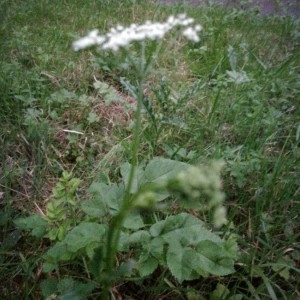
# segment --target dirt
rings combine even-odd
[[[229,8],[240,8],[244,9],[257,8],[261,14],[261,15],[266,16],[270,15],[287,16],[292,16],[296,18],[300,18],[300,0],[254,0],[250,1],[236,0],[158,0],[159,3],[168,5],[177,4],[183,4],[195,6],[200,6],[200,5],[204,6],[219,5]]]

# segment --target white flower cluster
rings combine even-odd
[[[198,25],[191,26],[194,22],[194,18],[189,18],[184,14],[180,14],[178,17],[170,16],[165,23],[152,22],[148,21],[142,25],[132,24],[128,27],[124,27],[120,25],[114,28],[111,28],[109,32],[105,35],[99,35],[99,30],[93,30],[86,36],[74,42],[72,46],[75,51],[77,51],[95,45],[99,46],[103,49],[116,51],[120,48],[125,47],[135,41],[141,41],[146,39],[155,40],[161,39],[172,29],[176,27],[183,27],[182,35],[193,42],[198,42],[199,40],[198,32],[202,30],[202,26],[198,24]]]

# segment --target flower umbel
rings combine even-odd
[[[180,14],[178,17],[170,16],[165,23],[146,21],[143,25],[132,24],[128,27],[124,27],[119,25],[110,29],[108,33],[104,35],[99,35],[99,31],[96,29],[91,31],[84,37],[74,42],[72,46],[75,51],[77,51],[94,45],[99,46],[103,49],[108,50],[118,51],[120,48],[128,46],[131,42],[140,41],[147,39],[152,40],[157,40],[162,39],[171,29],[178,27],[183,29],[182,34],[185,38],[194,42],[198,42],[199,40],[198,32],[202,30],[202,26],[198,24],[193,26],[191,26],[194,22],[194,18],[189,18],[184,14]]]

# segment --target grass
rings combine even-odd
[[[0,68],[1,127],[0,136],[0,222],[1,226],[0,291],[3,299],[41,299],[40,283],[47,277],[60,278],[61,274],[46,274],[42,272],[42,255],[51,246],[48,240],[37,240],[25,234],[14,226],[13,219],[46,209],[45,204],[63,171],[69,171],[82,180],[79,193],[84,200],[88,186],[101,177],[119,179],[119,165],[131,158],[130,144],[132,133],[130,121],[133,116],[118,107],[101,105],[101,96],[93,86],[96,78],[113,86],[122,97],[128,97],[119,81],[119,77],[134,78],[134,71],[108,55],[104,60],[97,59],[97,50],[91,49],[77,54],[72,51],[70,45],[76,38],[85,34],[88,29],[97,28],[104,32],[116,24],[142,23],[146,20],[165,20],[168,15],[184,11],[204,26],[200,44],[190,45],[181,40],[157,59],[155,69],[148,81],[146,93],[155,104],[155,113],[164,115],[168,121],[158,123],[159,135],[151,123],[144,119],[139,161],[147,161],[158,155],[195,164],[221,158],[227,163],[223,171],[223,184],[230,223],[226,229],[222,229],[223,235],[230,231],[236,234],[241,253],[234,274],[223,277],[212,277],[179,284],[165,269],[145,279],[122,281],[113,288],[114,297],[137,299],[226,299],[227,293],[238,298],[227,299],[295,299],[300,296],[299,281],[300,238],[299,234],[300,118],[300,59],[299,42],[300,22],[291,18],[262,18],[253,12],[227,11],[217,8],[160,7],[149,1],[71,1],[2,1],[0,12],[0,35],[1,39]],[[75,264],[62,270],[66,276],[83,279],[82,264]],[[237,84],[227,70],[246,75],[244,82]],[[100,296],[98,290],[90,297],[96,299]]]

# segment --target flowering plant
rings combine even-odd
[[[198,32],[202,30],[202,26],[198,24],[193,26],[194,20],[193,18],[189,18],[184,14],[180,14],[178,17],[170,16],[165,23],[146,21],[143,25],[131,24],[128,28],[121,25],[111,28],[107,34],[103,35],[99,35],[99,30],[95,29],[89,32],[86,36],[79,39],[73,43],[72,47],[76,51],[92,46],[99,46],[104,50],[109,50],[118,51],[121,47],[126,47],[131,43],[137,41],[142,41],[147,39],[152,40],[156,40],[163,39],[168,32],[175,28],[182,27],[182,35],[192,42],[199,42]]]
[[[171,29],[178,29],[179,34],[194,42],[199,42],[200,25],[193,25],[194,20],[183,15],[169,17],[165,23],[153,23],[149,21],[142,25],[133,24],[128,27],[117,26],[104,35],[99,35],[99,31],[95,30],[72,44],[75,51],[91,46],[97,46],[104,50],[121,51],[134,69],[135,80],[133,85],[128,79],[121,78],[120,82],[126,87],[136,101],[131,146],[131,161],[123,163],[120,167],[120,176],[118,184],[107,180],[102,180],[92,183],[89,189],[89,198],[84,201],[77,201],[76,190],[81,181],[70,173],[65,173],[50,198],[45,214],[35,215],[15,221],[20,228],[32,230],[32,235],[39,237],[46,237],[56,242],[44,255],[43,271],[48,273],[58,269],[60,263],[82,258],[89,279],[85,285],[72,280],[73,287],[78,286],[77,295],[84,289],[84,295],[88,296],[95,288],[101,288],[101,299],[109,299],[112,285],[114,281],[130,277],[142,278],[153,274],[158,267],[167,268],[178,282],[195,279],[212,275],[223,276],[234,272],[234,262],[237,256],[237,248],[234,238],[220,238],[216,233],[210,231],[200,219],[194,215],[195,211],[211,213],[215,228],[226,224],[226,211],[223,205],[224,195],[221,189],[220,173],[222,165],[217,163],[206,166],[194,167],[184,162],[155,156],[146,164],[139,164],[138,155],[140,140],[143,130],[141,119],[143,107],[151,115],[150,101],[145,94],[145,85],[153,65],[153,61],[161,47],[163,39]],[[170,216],[146,222],[146,213],[152,210],[166,210],[171,207]],[[118,97],[106,84],[96,82],[95,88],[107,96],[109,102]],[[193,213],[182,212],[177,214],[169,202],[175,200],[183,209],[192,210]],[[167,106],[170,99],[168,92],[164,91],[163,96],[154,92],[156,98],[161,97]],[[116,266],[117,253],[122,251],[122,257]],[[136,42],[135,53],[129,46]],[[71,282],[66,278],[58,283]],[[52,281],[45,281],[44,286]]]
[[[214,220],[215,225],[221,226],[226,223],[226,212],[222,204],[224,198],[221,189],[219,176],[220,170],[219,166],[211,171],[194,167],[187,168],[186,164],[170,160],[165,160],[161,158],[154,158],[144,170],[138,165],[138,154],[141,132],[141,118],[142,108],[149,108],[149,102],[144,93],[146,81],[150,72],[153,60],[159,49],[159,40],[163,41],[169,32],[174,29],[189,41],[198,43],[200,39],[198,33],[202,30],[202,26],[194,23],[194,19],[188,17],[183,13],[176,17],[171,16],[163,23],[146,21],[143,25],[132,24],[127,27],[119,25],[110,29],[108,33],[101,35],[97,29],[90,31],[86,36],[79,39],[72,44],[72,48],[76,51],[93,46],[97,46],[101,49],[115,52],[125,50],[126,57],[135,69],[136,84],[132,85],[128,80],[121,78],[121,82],[136,100],[135,119],[133,130],[131,162],[121,166],[121,173],[124,179],[124,195],[117,214],[112,217],[107,234],[107,240],[105,248],[102,254],[104,261],[99,271],[104,285],[103,299],[107,299],[112,281],[112,275],[114,271],[114,265],[116,254],[120,247],[120,240],[122,236],[122,229],[134,211],[141,209],[149,209],[154,207],[157,203],[168,196],[168,192],[177,194],[181,197],[191,201],[186,203],[188,207],[198,209],[203,211],[213,209],[218,220]],[[190,279],[212,272],[209,267],[205,272],[200,259],[196,272],[192,267],[188,273],[176,272],[181,262],[172,259],[166,263],[174,276],[179,280]],[[136,268],[141,275],[146,275],[154,271],[160,261],[150,255],[147,246],[141,260],[137,263]],[[223,243],[220,239],[213,236],[208,237],[207,233],[199,222],[182,213],[173,219],[169,219],[166,223],[188,218],[192,223],[196,222],[200,226],[198,230],[212,243]],[[179,248],[183,250],[175,255],[183,255],[184,251],[191,251],[183,241],[180,247],[176,244],[175,249],[171,244],[169,252],[170,258]],[[134,55],[129,46],[135,42],[140,45],[138,59]],[[84,211],[90,213],[94,204],[87,202],[84,206]],[[232,263],[231,268],[216,271],[219,275],[232,272]],[[158,42],[146,52],[146,41]],[[193,255],[198,256],[203,248],[199,243],[199,249]],[[227,250],[220,248],[223,256]],[[205,201],[200,205],[195,203],[199,201]],[[147,109],[151,117],[151,110]],[[161,257],[167,254],[161,253]],[[138,228],[143,225],[139,224]]]

